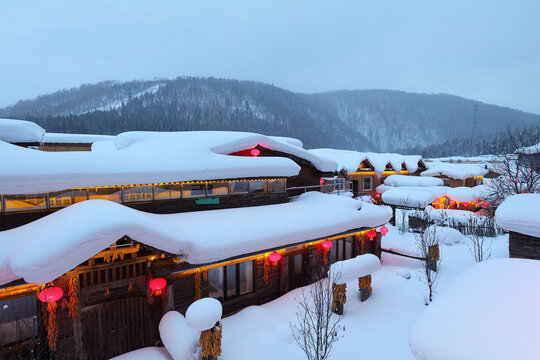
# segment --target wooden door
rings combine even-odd
[[[155,345],[155,331],[151,311],[146,297],[139,296],[116,299],[84,308],[81,312],[81,317],[83,352],[83,359],[88,360],[108,359],[132,350],[148,346]]]

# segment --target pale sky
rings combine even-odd
[[[368,89],[379,88],[431,93],[443,92],[540,114],[540,0],[353,0],[349,1],[285,0],[146,1],[126,0],[52,0],[44,1],[0,0],[0,106],[61,89],[106,80],[152,79],[156,77],[207,76],[261,81],[299,92],[318,92],[342,89]]]

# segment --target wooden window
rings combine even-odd
[[[162,184],[158,185],[154,185],[154,199],[177,199],[181,197],[181,185],[179,184]]]
[[[328,255],[328,260],[331,265],[337,261],[347,260],[354,257],[354,247],[353,236],[348,237],[339,239],[333,241],[333,245],[330,249]]]
[[[267,181],[261,180],[255,180],[249,182],[249,192],[252,193],[266,192],[267,190]]]
[[[224,267],[215,268],[208,270],[208,284],[209,296],[225,301],[244,294],[250,293],[254,291],[254,269],[253,260],[241,263],[228,265]]]
[[[32,339],[37,337],[39,328],[37,312],[37,303],[35,295],[30,295],[0,301],[0,331],[1,337],[0,344],[6,349],[12,344],[16,345],[26,340]]]
[[[207,192],[208,196],[225,195],[227,195],[229,187],[227,182],[212,182],[207,184]]]
[[[268,183],[268,192],[274,193],[278,193],[285,192],[286,190],[286,180],[284,179],[278,179],[274,180],[269,180]]]
[[[370,177],[364,177],[363,180],[363,190],[371,190],[372,188],[372,178]]]
[[[232,194],[237,194],[248,193],[249,189],[249,182],[247,181],[233,181],[229,183],[229,193]]]
[[[19,211],[39,209],[47,209],[46,194],[26,194],[24,195],[4,195],[4,200],[5,212]]]
[[[145,201],[149,201],[153,199],[153,190],[152,185],[130,185],[122,187],[122,201],[124,202]]]
[[[183,184],[182,185],[182,197],[184,198],[205,197],[206,195],[206,183],[185,183]]]
[[[88,199],[102,199],[117,202],[121,202],[121,186],[110,186],[106,187],[100,187],[88,188]]]

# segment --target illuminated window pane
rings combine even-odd
[[[344,260],[344,243],[343,239],[338,239],[337,241],[336,239],[337,245],[337,260],[339,261]]]
[[[253,275],[253,261],[248,261],[239,264],[240,280],[240,295],[252,292],[253,290],[253,284],[254,280]]]
[[[236,264],[232,264],[234,265],[228,265],[227,268],[227,296],[228,298],[236,296],[237,291],[236,282]]]
[[[125,202],[152,200],[153,196],[153,192],[152,185],[130,185],[128,186],[123,186],[122,193],[122,201]]]
[[[190,184],[182,184],[182,196],[185,198],[199,197],[203,197],[206,196],[206,183],[194,183]]]
[[[49,205],[51,208],[64,207],[72,204],[73,202],[72,195],[72,191],[70,190],[66,190],[58,192],[53,192],[49,193]]]
[[[117,202],[121,201],[121,186],[111,186],[109,187],[102,187],[88,188],[88,199],[102,199]]]
[[[294,260],[294,274],[298,276],[303,274],[302,270],[303,258],[302,254],[297,254],[299,255],[295,255]]]
[[[285,192],[286,190],[286,183],[285,179],[278,179],[274,180],[269,180],[268,183],[268,192],[274,193],[278,193]]]
[[[228,193],[228,183],[226,182],[212,182],[207,184],[207,190],[208,196],[219,195],[227,195]]]
[[[223,266],[219,268],[215,268],[208,270],[208,285],[209,297],[218,298],[223,298],[224,294],[224,271]]]
[[[245,181],[234,181],[229,183],[229,193],[231,194],[235,194],[248,193],[249,189],[249,182]]]
[[[154,199],[176,199],[181,197],[181,188],[180,184],[163,184],[159,185],[155,185],[154,188]]]
[[[46,194],[27,194],[25,195],[4,195],[5,207],[5,212],[18,211],[30,210],[39,209],[43,209],[47,208],[46,198]]]
[[[249,184],[249,192],[251,193],[266,192],[267,190],[267,182],[265,181],[250,181]]]

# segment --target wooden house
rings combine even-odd
[[[440,178],[444,181],[444,185],[454,188],[457,187],[474,187],[483,184],[483,177],[490,172],[486,167],[472,164],[460,163],[428,162],[427,165],[428,169],[422,172],[420,176],[427,176]]]
[[[520,258],[540,260],[540,194],[520,194],[507,197],[497,209],[495,213],[495,218],[498,225],[505,230],[509,232],[509,257],[514,258]]]
[[[23,356],[26,351],[42,352],[58,359],[105,359],[135,349],[156,344],[159,339],[157,328],[161,316],[170,309],[184,312],[191,303],[200,298],[210,296],[220,300],[227,315],[247,306],[265,303],[293,289],[310,283],[324,275],[327,268],[332,263],[366,253],[380,254],[380,234],[368,239],[366,231],[386,223],[390,216],[388,209],[365,203],[358,211],[358,201],[347,197],[310,192],[286,204],[163,215],[155,215],[138,212],[112,202],[86,202],[66,208],[39,221],[0,234],[3,258],[0,262],[0,305],[5,305],[0,320],[0,330],[6,333],[1,353],[4,357]],[[14,304],[25,306],[24,316],[14,312]],[[15,331],[22,324],[30,324],[29,331],[23,333]],[[36,244],[54,244],[50,249],[39,250]],[[19,239],[17,245],[11,248],[14,239]]]

